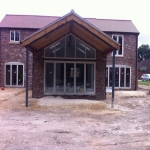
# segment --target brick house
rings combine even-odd
[[[80,97],[90,99],[102,100],[106,98],[106,87],[112,87],[112,51],[116,49],[115,60],[115,89],[121,89],[136,90],[137,86],[137,53],[138,37],[139,33],[131,20],[112,20],[106,19],[84,18],[81,17],[73,11],[62,17],[46,16],[18,15],[6,15],[0,23],[0,87],[4,86],[7,87],[25,87],[27,82],[28,87],[32,89],[33,93],[32,97],[39,98],[46,95],[60,95],[64,97],[76,98]],[[26,78],[26,71],[28,76]]]

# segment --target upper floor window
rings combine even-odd
[[[123,47],[124,39],[123,35],[112,35],[112,38],[117,42],[120,44],[120,50],[116,50],[116,54],[114,55],[119,56],[123,56],[123,50],[124,52]]]
[[[18,31],[10,31],[10,41],[13,42],[19,42],[20,40],[20,32]]]
[[[78,59],[95,59],[96,57],[96,50],[91,47],[71,34],[68,35],[55,43],[45,48],[45,57],[52,57],[57,58],[55,57],[59,58],[58,57],[69,59],[71,58]]]

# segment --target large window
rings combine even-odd
[[[66,94],[79,95],[77,94],[84,95],[94,95],[95,93],[95,63],[93,62],[88,62],[90,63],[84,62],[72,62],[68,61],[62,62],[57,61],[53,62],[49,61],[46,61],[45,64],[45,94],[64,94],[62,95]]]
[[[120,50],[116,50],[116,54],[114,55],[119,56],[123,56],[124,50],[124,45],[123,47],[124,43],[124,36],[122,35],[112,35],[112,38],[117,42],[120,44]]]
[[[24,73],[24,67],[22,63],[19,63],[15,62],[17,63],[13,62],[9,62],[11,63],[6,63],[5,66],[5,86],[10,86],[14,87],[18,86],[16,87],[21,86],[21,87],[25,84],[23,83],[24,79],[23,75]]]
[[[130,82],[131,76],[131,68],[127,66],[116,66],[115,69],[115,87],[118,88],[130,88],[131,86],[131,80]],[[111,66],[107,66],[106,69],[106,86],[108,87],[112,87],[112,75],[113,71],[112,73],[112,68]]]
[[[71,34],[68,35],[62,39],[51,45],[45,48],[45,57],[48,58],[54,58],[54,57],[58,58],[71,59],[69,58],[80,59],[95,59],[96,57],[96,51],[88,45]]]
[[[18,31],[10,31],[10,41],[13,42],[19,42],[20,40],[20,32]]]

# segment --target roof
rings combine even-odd
[[[86,18],[86,20],[93,24],[95,26],[103,31],[112,32],[126,32],[139,33],[139,32],[131,20],[122,20],[106,19],[102,19],[90,18]]]
[[[42,28],[48,24],[58,19],[59,18],[61,17],[48,16],[44,16],[28,15],[5,15],[5,16],[1,22],[0,25],[0,27],[15,28],[33,28],[38,29]]]
[[[5,15],[5,16],[1,22],[0,25],[1,29],[2,27],[11,28],[33,28],[38,29],[42,28],[48,24],[53,22],[62,17],[50,16],[45,16],[27,15]],[[86,20],[102,31],[111,32],[120,32],[139,33],[139,32],[131,20],[120,20],[106,19],[88,18],[83,18]]]
[[[120,49],[120,45],[106,34],[105,33],[83,18],[81,17],[73,11],[71,11],[71,12],[47,25],[31,35],[27,38],[22,41],[22,46],[29,46],[29,48],[35,51],[42,49],[47,46],[51,43],[53,43],[62,37],[63,37],[69,34],[73,34],[90,45],[91,46],[99,50],[104,54],[110,52],[114,49]]]

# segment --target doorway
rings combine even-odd
[[[17,63],[11,62],[13,63],[6,63],[5,66],[5,86],[17,87],[21,86],[21,88],[24,84],[23,80],[24,81],[23,73],[24,75],[24,65],[21,63]]]
[[[84,62],[69,62],[65,61],[61,62],[54,62],[46,61],[45,64],[45,73],[44,90],[45,88],[44,93],[47,95],[51,94],[62,95],[66,94],[73,95],[94,95],[95,93],[95,63],[89,62],[90,63]]]

